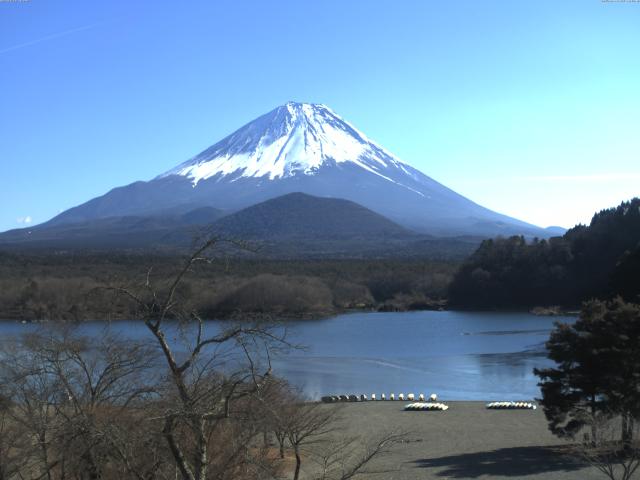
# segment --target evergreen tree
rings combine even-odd
[[[633,419],[640,418],[640,306],[626,303],[619,298],[610,302],[592,301],[584,303],[580,318],[572,325],[558,323],[546,345],[549,358],[557,364],[555,368],[535,369],[534,373],[541,378],[542,405],[551,431],[560,437],[572,437],[587,425],[595,428],[594,418],[599,414],[620,416],[622,420],[622,440],[626,445],[630,442],[633,429]]]

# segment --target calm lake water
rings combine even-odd
[[[328,394],[415,393],[436,393],[444,400],[501,400],[532,399],[539,396],[536,377],[532,373],[532,368],[551,365],[544,355],[544,344],[555,321],[574,322],[572,317],[540,317],[524,313],[432,312],[421,312],[348,314],[322,320],[288,322],[289,340],[308,347],[303,351],[298,350],[274,358],[272,362],[274,373],[287,379],[302,389],[306,395],[315,398]],[[149,336],[142,324],[133,321],[114,323],[112,327],[130,338],[140,339]],[[4,341],[38,326],[9,321],[0,323],[0,332]],[[83,333],[101,335],[105,323],[90,322],[82,326]]]

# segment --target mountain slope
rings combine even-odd
[[[90,251],[123,250],[143,252],[151,250],[170,253],[191,251],[194,241],[206,235],[217,235],[224,239],[248,241],[253,249],[258,249],[261,258],[368,258],[413,257],[446,259],[461,258],[469,254],[480,242],[479,238],[453,238],[440,239],[410,231],[366,208],[347,200],[315,197],[300,193],[292,193],[251,206],[230,215],[219,218],[220,212],[206,206],[180,215],[147,217],[113,217],[52,226],[37,226],[29,230],[16,230],[0,234],[0,250],[20,251],[35,250],[81,250]],[[251,255],[250,251],[234,248],[223,242],[217,252],[223,255]]]
[[[380,215],[351,201],[331,198],[321,198],[299,193],[292,193],[245,208],[236,213],[222,218],[213,224],[213,230],[241,238],[273,239],[292,238],[323,239],[357,239],[368,238],[380,241],[392,237],[401,238],[418,237],[415,233],[411,232]]]
[[[316,196],[342,198],[353,201],[410,229],[434,235],[474,235],[489,236],[518,234],[545,237],[550,233],[535,226],[486,209],[449,189],[397,158],[367,137],[324,105],[288,103],[256,119],[189,160],[147,182],[138,182],[114,189],[104,195],[62,213],[50,221],[48,225],[59,225],[113,216],[159,215],[166,211],[185,213],[198,207],[209,206],[229,211],[238,210],[288,193],[301,192]]]
[[[177,231],[192,232],[200,226],[213,223],[223,215],[222,211],[209,207],[203,207],[178,215],[105,217],[67,224],[40,225],[25,229],[17,229],[0,234],[0,247],[22,248],[67,249],[138,249],[161,245],[172,245],[165,238]]]

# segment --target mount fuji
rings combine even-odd
[[[149,181],[141,181],[118,188],[64,212],[37,228],[63,228],[67,225],[96,221],[114,217],[162,217],[180,215],[205,207],[213,207],[227,215],[259,203],[296,192],[318,197],[342,199],[357,203],[411,231],[436,236],[487,236],[521,234],[527,236],[549,237],[549,233],[541,228],[487,209],[444,186],[401,160],[369,138],[325,105],[289,102],[259,117],[185,162]]]

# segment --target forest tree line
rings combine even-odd
[[[206,318],[232,317],[236,312],[277,314],[282,316],[311,317],[329,315],[352,309],[379,310],[396,310],[436,308],[441,305],[456,268],[457,263],[426,260],[255,260],[234,258],[226,259],[214,258],[208,263],[196,266],[192,274],[182,282],[180,287],[191,308],[200,312]],[[128,319],[135,317],[136,307],[124,297],[114,297],[108,286],[140,284],[149,275],[151,279],[161,280],[173,272],[183,259],[177,256],[126,255],[115,253],[98,255],[82,254],[38,255],[0,254],[0,319],[45,320]]]
[[[181,286],[193,307],[209,318],[229,317],[238,312],[277,314],[281,316],[309,317],[330,315],[352,309],[392,311],[440,308],[446,305],[456,308],[503,308],[528,309],[538,306],[558,306],[577,309],[583,301],[593,298],[611,298],[617,294],[628,301],[638,301],[640,284],[640,199],[633,200],[595,214],[589,226],[577,225],[561,237],[528,240],[521,236],[485,240],[471,256],[461,263],[457,260],[411,259],[315,259],[215,258],[205,265],[200,265]],[[184,259],[176,255],[129,254],[116,252],[96,253],[25,254],[0,252],[0,319],[45,320],[126,319],[135,315],[135,307],[122,298],[114,299],[105,286],[140,283],[148,275],[157,279],[165,277]]]
[[[469,308],[526,308],[555,305],[566,307],[578,307],[583,301],[593,298],[611,298],[618,295],[628,301],[637,301],[640,289],[640,199],[636,198],[616,207],[596,213],[589,226],[579,225],[567,231],[564,236],[543,240],[536,239],[529,241],[519,236],[486,240],[481,245],[462,265],[451,283],[448,294],[449,304]]]

